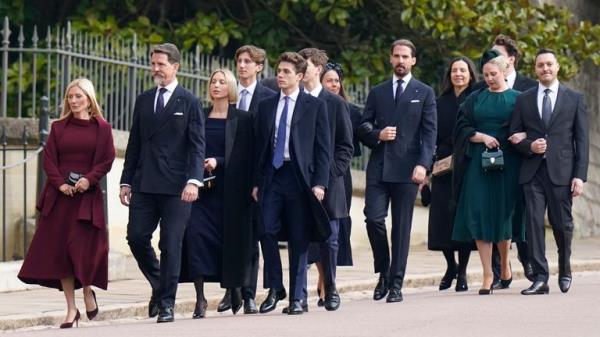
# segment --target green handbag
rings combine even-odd
[[[485,150],[482,154],[482,167],[485,172],[497,170],[503,170],[504,166],[504,162],[503,151],[498,148],[496,150],[492,151]]]

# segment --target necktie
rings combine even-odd
[[[239,110],[248,111],[248,109],[246,99],[248,92],[245,88],[241,92],[241,98],[238,107]]]
[[[396,107],[398,103],[401,95],[402,95],[403,91],[402,84],[403,84],[403,80],[397,80],[397,85],[394,99]]]
[[[155,109],[155,114],[158,118],[164,110],[165,107],[163,95],[167,90],[165,87],[159,89],[159,93]]]
[[[286,136],[287,122],[287,117],[289,96],[284,96],[285,101],[284,105],[279,121],[279,125],[277,131],[277,135],[275,147],[273,157],[272,164],[275,169],[279,169],[283,165],[284,159],[284,153]]]
[[[549,95],[551,91],[550,89],[545,89],[544,92],[545,93],[543,98],[542,105],[542,119],[546,127],[548,127],[552,113],[552,108],[551,99]]]

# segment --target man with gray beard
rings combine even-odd
[[[176,76],[181,56],[176,46],[169,43],[154,46],[151,52],[151,70],[157,87],[146,91],[138,96],[135,103],[133,121],[128,142],[120,184],[120,200],[123,205],[130,207],[127,240],[140,269],[152,287],[152,294],[149,305],[149,317],[158,316],[157,323],[171,322],[175,319],[173,311],[181,263],[181,245],[193,202],[198,198],[198,189],[202,187],[205,144],[204,133],[204,120],[199,100],[190,92],[179,85]],[[160,243],[161,257],[159,262],[151,245],[152,234],[160,222]]]

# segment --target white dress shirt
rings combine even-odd
[[[403,93],[406,89],[408,83],[411,79],[412,78],[412,74],[410,73],[408,74],[401,79],[403,80],[402,87],[402,91]],[[398,83],[399,78],[394,74],[393,77],[393,88],[392,97],[394,97],[395,99],[397,85]]]
[[[166,106],[169,100],[178,84],[178,82],[176,78],[175,80],[166,86],[164,87],[168,90],[163,94],[163,98],[164,106]],[[161,87],[158,87],[155,94],[154,103],[154,111],[156,111],[156,106]]]
[[[323,88],[321,84],[319,82],[318,84],[312,91],[308,91],[305,86],[304,89],[305,93],[309,94],[314,97],[318,97]]]
[[[512,73],[506,76],[506,83],[508,87],[508,88],[512,89],[514,86],[515,81],[516,79],[516,75],[517,75],[516,71],[513,71]]]
[[[254,81],[252,84],[247,87],[245,87],[239,83],[237,88],[238,90],[238,97],[237,101],[236,106],[239,110],[239,106],[242,96],[242,92],[245,88],[247,92],[246,95],[246,100],[247,108],[249,109],[252,100],[253,94],[255,90],[257,85],[257,81]]]
[[[543,98],[545,94],[545,89],[550,89],[549,97],[551,101],[552,112],[553,111],[556,103],[559,84],[559,80],[556,80],[550,87],[546,87],[541,84],[541,82],[538,86],[537,99],[537,105],[540,118],[542,118],[542,108]]]
[[[284,150],[284,160],[290,160],[289,147],[289,143],[291,128],[291,123],[295,106],[299,93],[299,88],[298,88],[289,95],[286,125],[286,136]],[[274,146],[279,141],[277,137],[279,125],[285,102],[285,95],[282,90],[279,97],[280,97],[277,108],[275,123],[275,133]]]

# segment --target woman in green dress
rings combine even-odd
[[[508,254],[511,240],[524,240],[523,207],[522,193],[518,181],[520,162],[519,156],[508,140],[508,128],[515,102],[519,92],[508,88],[505,81],[506,59],[491,49],[483,55],[483,75],[489,88],[479,90],[470,95],[460,107],[455,129],[454,170],[453,184],[455,201],[457,201],[452,240],[461,241],[476,241],[483,268],[483,284],[478,294],[491,294],[493,278],[491,255],[493,244],[497,245],[501,259],[501,282],[506,288],[512,280]],[[482,152],[498,148],[503,150],[504,168],[500,170],[491,170],[485,171],[482,167]]]

